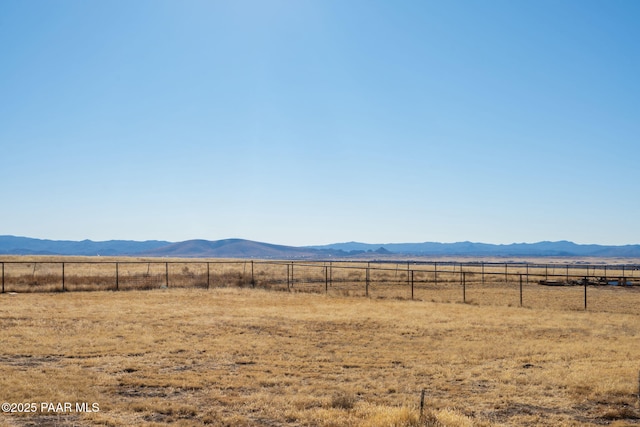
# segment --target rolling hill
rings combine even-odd
[[[92,256],[100,255],[105,256],[131,255],[142,252],[151,250],[168,245],[171,242],[161,241],[140,241],[114,240],[99,242],[88,240],[77,241],[55,240],[47,240],[5,235],[0,237],[0,254],[15,255],[69,255]]]
[[[558,256],[567,257],[624,257],[629,258],[640,257],[640,245],[609,246],[599,245],[581,245],[568,241],[528,243],[518,243],[503,245],[470,242],[442,243],[435,242],[374,244],[355,242],[338,243],[328,245],[299,247],[272,244],[242,239],[227,239],[212,241],[196,239],[179,242],[172,242],[152,240],[144,241],[115,240],[99,242],[89,240],[77,241],[67,241],[45,240],[11,236],[0,236],[0,255],[31,255],[130,256],[171,257],[248,258],[279,259],[328,259],[362,257],[374,258],[424,256],[461,256],[532,257]]]
[[[282,259],[297,258],[313,258],[317,257],[321,254],[327,254],[335,251],[329,249],[325,250],[278,245],[247,240],[239,239],[225,239],[216,241],[198,240],[190,240],[172,244],[144,252],[144,255],[151,256],[182,257],[201,257],[224,258],[278,258]]]

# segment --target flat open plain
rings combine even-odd
[[[627,305],[619,314],[609,306],[607,312],[499,306],[322,295],[233,288],[110,292],[22,293],[0,295],[0,401],[10,403],[36,403],[36,413],[0,413],[0,426],[182,426],[205,425],[254,426],[541,426],[638,425],[638,410],[640,319],[629,307],[639,306],[640,294],[630,291],[625,299]],[[73,411],[44,411],[42,403],[72,403]],[[76,403],[98,404],[98,412],[76,411]],[[425,407],[420,418],[420,391],[425,390]]]

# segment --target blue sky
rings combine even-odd
[[[3,0],[0,4],[0,180],[2,191],[0,233],[50,239],[211,240],[234,237],[292,245],[312,245],[355,240],[371,243],[439,241],[468,241],[500,243],[570,240],[580,243],[640,244],[638,184],[640,180],[640,2],[633,0],[379,1],[375,0],[173,1]]]

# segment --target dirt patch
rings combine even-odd
[[[21,355],[2,355],[0,358],[0,365],[2,364],[16,367],[31,368],[40,366],[44,364],[58,362],[61,358],[57,356],[49,355],[43,356]]]
[[[169,397],[173,397],[177,396],[181,394],[180,390],[169,387],[143,386],[139,386],[135,387],[128,387],[125,389],[117,391],[118,395],[129,398],[143,398],[160,397],[164,398]]]

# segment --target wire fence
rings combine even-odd
[[[232,261],[211,260],[153,261],[0,261],[1,293],[119,290],[139,290],[169,288],[247,287],[294,292],[311,292],[345,296],[359,296],[373,298],[391,298],[443,302],[458,302],[482,305],[499,305],[637,313],[640,300],[640,264],[553,264],[474,262],[378,262],[332,261],[307,262],[295,261],[260,261],[254,260]]]

